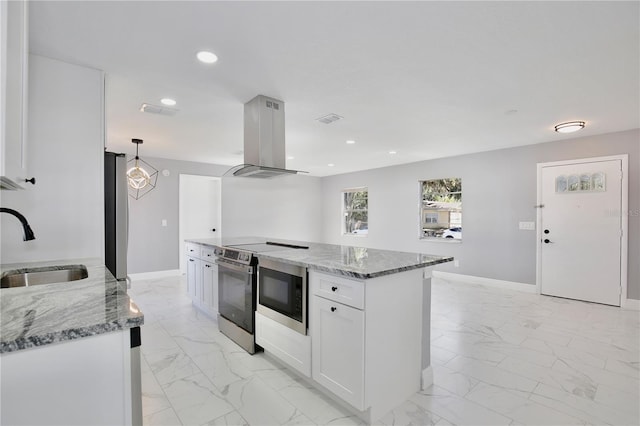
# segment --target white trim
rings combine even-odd
[[[536,286],[531,284],[521,283],[474,276],[438,271],[433,271],[433,277],[469,284],[481,285],[489,287],[493,287],[519,291],[529,293],[536,293]]]
[[[181,275],[179,268],[174,270],[155,271],[142,273],[130,274],[128,276],[132,281],[136,281],[152,279],[156,279],[168,277],[172,277]]]
[[[624,307],[629,304],[632,306],[637,306],[627,298],[628,282],[628,214],[629,210],[628,193],[629,181],[628,154],[621,154],[617,155],[550,162],[542,163],[537,163],[537,205],[542,204],[542,187],[541,183],[543,167],[568,165],[586,163],[613,161],[620,161],[622,170],[621,191],[621,204],[620,208],[622,232],[623,234],[621,239],[620,280],[621,289],[620,294],[620,306]],[[542,216],[541,209],[537,207],[536,218],[537,232],[536,247],[536,293],[541,295],[541,270],[542,226],[541,227]]]
[[[434,384],[434,380],[433,369],[431,365],[430,364],[427,368],[422,371],[422,390],[424,390]]]
[[[629,310],[633,310],[640,311],[640,300],[634,299],[630,299],[626,298],[621,300],[621,308]]]

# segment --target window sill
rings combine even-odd
[[[419,238],[419,241],[424,242],[433,242],[437,243],[454,244],[460,244],[462,243],[462,239],[457,239],[437,238]]]

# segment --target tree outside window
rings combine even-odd
[[[442,238],[460,240],[462,239],[462,187],[461,178],[447,178],[431,180],[421,181],[421,227],[420,232],[421,238]]]
[[[342,191],[343,209],[343,220],[342,224],[343,230],[343,234],[356,235],[364,235],[368,234],[368,192],[367,188],[357,188]]]

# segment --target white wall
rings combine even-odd
[[[19,210],[28,220],[36,237],[35,241],[24,242],[20,224],[16,218],[7,214],[0,215],[2,232],[0,262],[5,263],[24,261],[92,257],[103,258],[104,247],[103,192],[103,116],[104,74],[100,71],[35,55],[29,55],[29,121],[27,149],[27,172],[36,178],[37,185],[25,184],[26,189],[21,191],[1,191],[1,206]]]
[[[292,175],[268,179],[226,177],[222,178],[222,224],[224,237],[247,236],[258,236],[307,241],[322,241],[322,192],[321,179],[302,175]]]
[[[435,269],[476,276],[535,285],[536,245],[535,231],[522,231],[518,229],[518,221],[536,221],[536,163],[628,153],[629,157],[629,261],[628,298],[640,299],[640,265],[637,260],[640,256],[640,129],[628,131],[434,160],[327,177],[322,179],[323,194],[324,242],[386,249],[430,253],[440,255],[451,255],[459,260],[460,268],[454,268],[452,264],[440,265]],[[459,243],[442,241],[435,242],[419,239],[419,180],[461,177],[463,188],[463,241]],[[341,236],[341,194],[342,189],[365,186],[369,188],[369,233],[367,237]]]

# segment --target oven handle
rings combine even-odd
[[[219,259],[216,259],[215,262],[218,266],[229,269],[235,271],[244,273],[252,275],[253,273],[253,269],[255,269],[251,266],[240,265],[229,262],[223,261]]]

